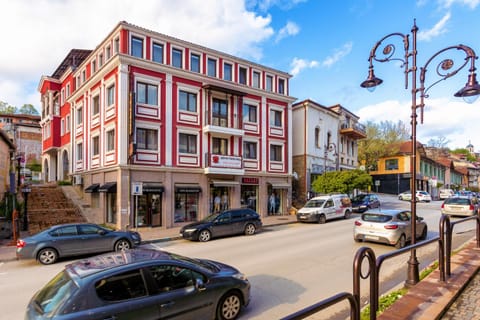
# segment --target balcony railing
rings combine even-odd
[[[351,122],[343,122],[341,125],[340,129],[340,133],[351,137],[355,139],[363,139],[367,137],[366,132],[366,127],[363,125],[359,123]]]

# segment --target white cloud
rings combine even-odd
[[[94,49],[121,20],[152,30],[249,59],[258,60],[262,57],[261,43],[273,37],[274,33],[269,15],[262,16],[247,10],[243,1],[233,0],[218,1],[214,0],[184,0],[180,1],[160,0],[142,0],[141,5],[132,0],[84,0],[80,1],[70,0],[26,0],[20,1],[0,0],[0,11],[2,15],[0,22],[3,43],[9,44],[0,51],[0,100],[17,106],[29,103],[39,106],[39,95],[33,103],[27,100],[33,95],[28,90],[32,81],[39,82],[41,76],[52,74],[71,49]]]
[[[450,8],[452,5],[457,4],[464,5],[470,7],[471,9],[475,9],[480,3],[480,0],[441,0],[440,2],[442,6],[446,8]]]
[[[474,138],[478,136],[478,123],[480,123],[480,114],[478,111],[480,107],[480,101],[473,104],[468,104],[461,100],[453,100],[446,98],[438,99],[427,99],[424,111],[424,123],[420,124],[420,110],[417,110],[417,140],[422,143],[426,144],[431,139],[436,139],[443,136],[449,139],[449,148],[465,147],[469,142],[466,137]],[[411,101],[404,101],[391,100],[382,102],[378,104],[366,106],[358,110],[356,114],[360,117],[360,121],[364,123],[368,121],[378,122],[383,121],[401,121],[410,127],[411,111]]]
[[[318,61],[312,60],[311,61],[295,57],[291,63],[290,65],[292,68],[290,72],[293,76],[295,76],[299,74],[303,69],[308,68],[315,68],[319,65]]]
[[[293,22],[288,21],[286,25],[282,28],[280,29],[276,38],[276,42],[278,42],[282,39],[288,36],[296,35],[300,31],[300,27],[296,24]]]
[[[261,11],[265,11],[264,12],[268,10],[272,7],[276,6],[283,10],[288,10],[300,3],[308,1],[306,0],[248,0],[246,2],[247,4],[247,8],[256,8]]]
[[[339,61],[346,56],[351,52],[353,46],[353,42],[346,42],[340,49],[336,49],[333,55],[332,55],[328,57],[322,62],[322,66],[326,67],[330,67]]]
[[[433,38],[438,36],[448,31],[446,27],[447,22],[449,21],[451,16],[450,12],[449,12],[444,15],[440,21],[436,23],[434,27],[428,30],[418,32],[418,39],[420,40],[429,41]]]

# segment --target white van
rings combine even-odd
[[[304,222],[310,222],[325,223],[327,220],[339,218],[349,218],[352,212],[352,208],[350,198],[345,194],[337,194],[333,195],[328,195],[315,197],[309,200],[297,213],[297,221]]]

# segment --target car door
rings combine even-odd
[[[109,232],[95,225],[88,225],[78,225],[77,230],[81,240],[83,243],[83,247],[84,253],[102,252],[109,251],[113,251],[113,237],[109,233]]]
[[[232,233],[231,217],[231,213],[230,211],[226,211],[221,214],[213,221],[212,226],[212,232],[215,237],[228,235]]]
[[[407,240],[409,240],[411,235],[411,216],[409,212],[399,212],[396,217],[398,222],[397,223],[399,227],[399,233],[400,231],[405,234]]]
[[[93,294],[98,300],[98,307],[87,310],[91,315],[85,319],[111,319],[122,320],[137,319],[148,320],[159,319],[160,315],[157,297],[149,293],[148,287],[146,283],[143,269],[137,268],[132,270],[116,272],[115,274],[102,278],[96,280],[92,286]],[[82,319],[81,313],[75,318]]]
[[[233,210],[235,211],[231,211],[231,234],[236,234],[243,233],[245,227],[246,221],[246,212],[243,210]]]
[[[335,204],[333,199],[331,198],[330,198],[326,200],[324,206],[324,211],[327,218],[328,219],[334,218],[337,215],[336,210]],[[340,208],[339,209],[340,211]]]
[[[214,292],[207,290],[202,286],[201,288],[197,287],[197,281],[202,284],[208,281],[204,275],[189,268],[177,265],[159,264],[148,268],[153,283],[156,289],[155,294],[157,304],[160,311],[160,319],[179,319],[186,320],[209,319],[214,312],[216,298]]]
[[[46,243],[46,246],[52,246],[58,251],[60,256],[68,256],[82,254],[83,250],[83,244],[80,240],[80,236],[78,234],[76,225],[68,225],[66,226],[62,226],[52,230],[49,234],[51,237],[50,243]]]
[[[380,207],[380,203],[379,199],[376,195],[372,195],[370,196],[371,202],[371,206],[372,208],[376,208]]]

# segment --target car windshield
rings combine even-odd
[[[304,207],[308,208],[321,207],[322,207],[325,201],[324,199],[319,200],[317,199],[312,199],[307,202]]]
[[[34,299],[35,307],[44,314],[49,314],[55,311],[67,301],[78,288],[74,281],[69,277],[65,271],[63,271],[58,274],[39,291],[36,295]]]
[[[465,205],[470,205],[470,203],[469,199],[465,198],[450,198],[445,201],[445,204]]]
[[[213,214],[212,214],[201,220],[201,221],[210,222],[215,220],[221,213],[215,213]]]
[[[372,222],[377,222],[384,223],[390,221],[392,218],[393,217],[389,215],[379,214],[364,214],[362,215],[362,219],[363,221]]]
[[[351,200],[354,201],[362,201],[369,196],[365,195],[366,194],[360,194],[356,196]]]

